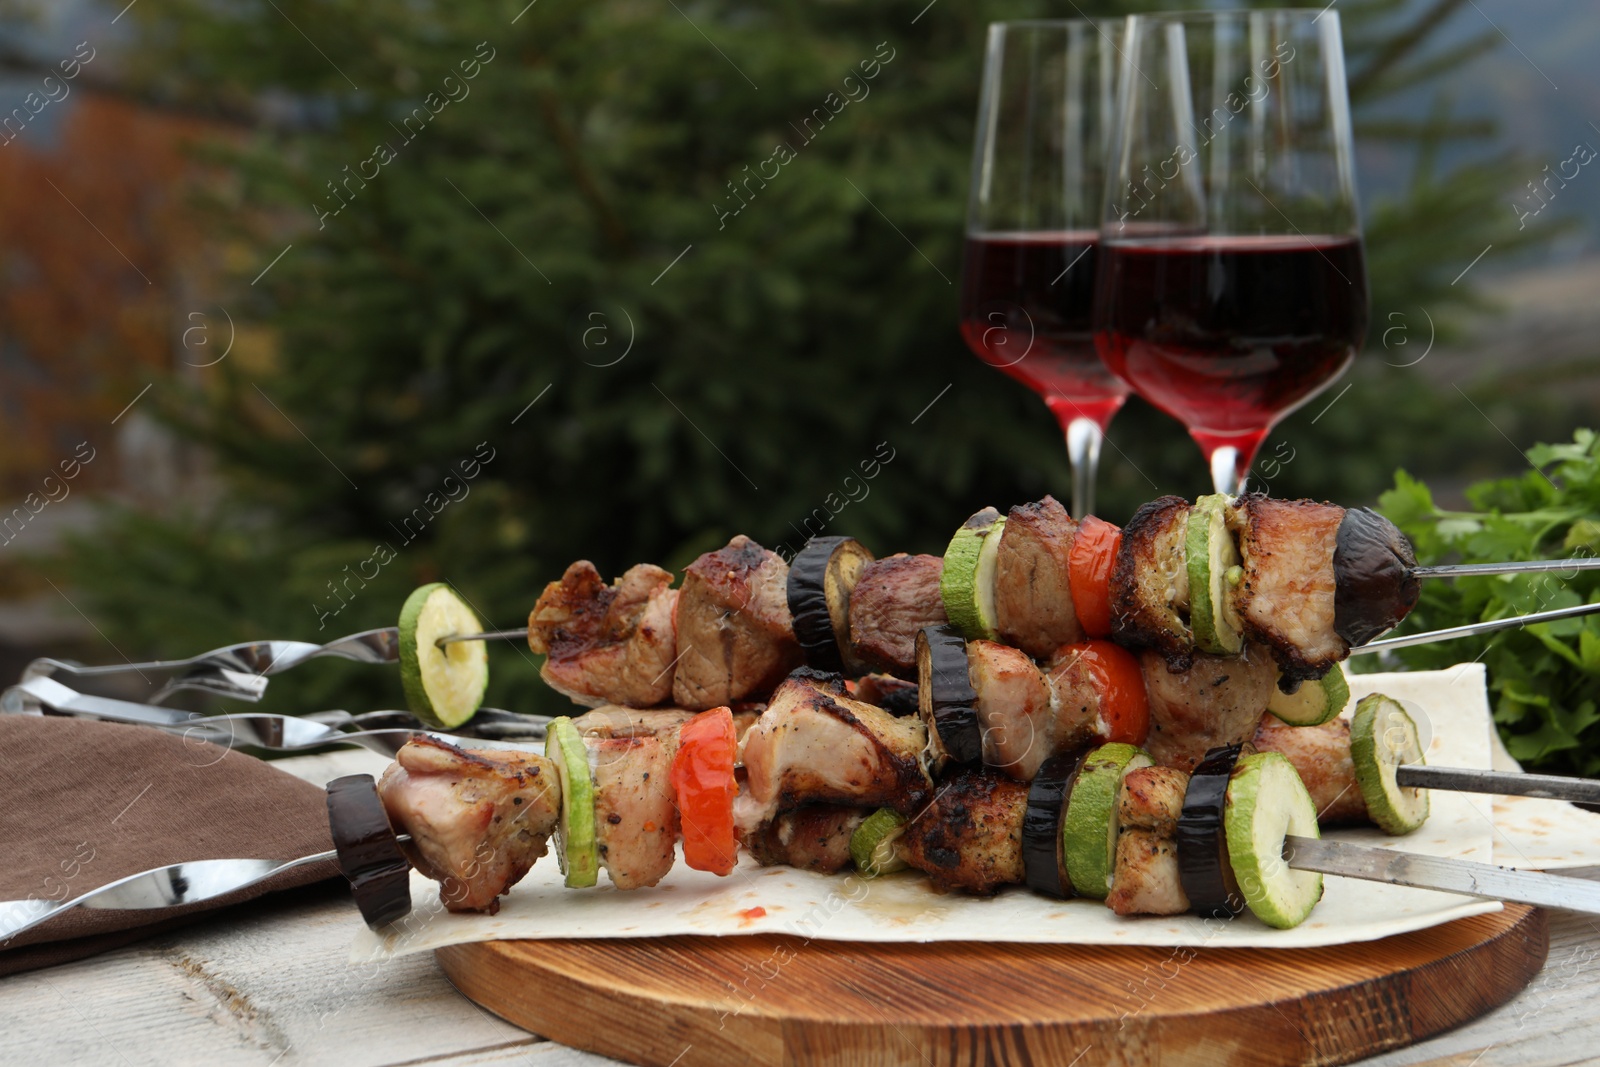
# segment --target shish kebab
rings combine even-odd
[[[432,738],[419,738],[402,750],[377,787],[394,830],[411,835],[406,854],[422,873],[441,882],[441,898],[451,910],[488,910],[542,856],[552,835],[570,888],[596,885],[602,868],[619,890],[656,885],[673,867],[678,836],[690,868],[731,874],[741,844],[763,864],[784,863],[830,874],[852,866],[866,878],[914,867],[938,888],[986,895],[1018,882],[1046,895],[1099,898],[1119,914],[1236,914],[1246,907],[1266,924],[1287,928],[1305,920],[1323,891],[1319,869],[1382,881],[1600,911],[1600,886],[1557,877],[1319,841],[1316,804],[1290,759],[1279,751],[1234,745],[1210,751],[1192,773],[1155,765],[1135,746],[1114,743],[1053,757],[1029,785],[983,770],[964,769],[936,783],[926,759],[925,726],[916,718],[898,719],[848,696],[841,678],[802,668],[783,683],[740,741],[734,716],[726,707],[699,713],[608,709],[554,722],[545,758],[524,752],[464,751]],[[1362,790],[1404,807],[1418,822],[1427,802],[1394,784],[1392,764],[1380,750],[1364,754],[1353,740],[1351,759],[1372,759],[1379,772]],[[1404,711],[1382,696],[1365,699],[1352,729],[1357,740]],[[734,763],[743,752],[743,780]]]
[[[1339,713],[1349,693],[1334,662],[1316,683],[1290,696],[1273,659],[1306,661],[1305,643],[1336,644],[1341,611],[1348,629],[1404,613],[1392,604],[1361,612],[1339,603],[1337,578],[1380,574],[1412,555],[1400,532],[1374,515],[1303,501],[1203,498],[1193,507],[1174,497],[1141,508],[1126,537],[1098,519],[1077,524],[1049,497],[1011,510],[1008,523],[990,508],[959,530],[945,558],[899,556],[877,562],[851,538],[815,538],[786,573],[781,559],[743,538],[695,561],[679,594],[659,567],[637,566],[610,588],[582,561],[542,594],[527,634],[534,649],[549,653],[545,677],[582,702],[655,703],[670,691],[690,708],[703,683],[680,685],[671,668],[686,658],[717,666],[675,632],[684,617],[716,620],[728,657],[720,697],[761,696],[749,676],[776,673],[794,661],[783,644],[793,631],[813,664],[904,670],[919,659],[921,690],[936,706],[976,707],[986,762],[1024,781],[1055,751],[1095,738],[1143,744],[1154,718],[1149,744],[1158,761],[1188,769],[1213,745],[1246,741],[1265,707],[1287,721],[1315,724]],[[1174,574],[1181,571],[1191,588],[1243,586],[1247,612],[1271,609],[1275,649],[1238,639],[1238,612],[1219,611],[1204,643],[1241,648],[1235,656],[1182,650],[1186,612],[1199,633],[1205,626]],[[1020,649],[981,639],[965,643],[947,636],[918,658],[901,651],[907,623],[942,621],[948,613],[972,633],[1000,637],[1044,657],[1043,672]],[[1418,770],[1413,784],[1517,793],[1556,784],[1482,771],[1447,776]],[[1283,574],[1297,541],[1287,532],[1309,520],[1322,523],[1325,543],[1309,567]],[[1111,643],[1084,635],[1109,632],[1112,598],[1123,601],[1124,634],[1158,633],[1137,659]],[[1168,565],[1155,582],[1139,560],[1176,557],[1158,546],[1183,540],[1184,566]],[[1474,625],[1471,633],[1599,609],[1586,606]],[[1107,689],[1132,694],[1133,711],[1118,722]],[[775,590],[785,584],[794,627],[783,626]],[[1230,529],[1245,529],[1246,579]],[[863,682],[880,688],[894,679],[871,675]],[[1378,641],[1350,651],[1378,651],[1390,644]],[[1188,665],[1172,671],[1177,651]],[[892,690],[879,702],[895,707]]]
[[[877,670],[909,678],[915,669],[912,640],[922,626],[951,621],[968,637],[999,641],[1043,660],[1064,644],[1099,638],[1157,651],[1177,670],[1196,654],[1235,655],[1249,643],[1263,646],[1280,666],[1279,688],[1291,692],[1405,617],[1416,600],[1420,577],[1456,573],[1450,568],[1419,568],[1401,531],[1369,510],[1252,495],[1242,497],[1162,498],[1139,509],[1125,531],[1092,517],[1078,523],[1052,498],[1014,507],[1006,517],[989,508],[968,519],[941,557],[898,555],[879,560],[852,538],[813,538],[790,565],[742,535],[689,565],[681,589],[673,589],[671,573],[645,563],[608,585],[588,561],[575,563],[541,595],[526,629],[436,634],[437,645],[525,636],[534,651],[548,656],[544,679],[578,703],[699,708],[760,696],[800,662],[854,676]],[[1507,571],[1587,569],[1600,559],[1518,562],[1501,565]],[[1486,574],[1483,564],[1462,573]]]

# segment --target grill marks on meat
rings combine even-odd
[[[857,658],[874,669],[907,678],[915,677],[915,635],[923,628],[948,622],[939,588],[943,562],[941,557],[899,554],[865,564],[850,597],[849,624],[851,645]]]
[[[613,585],[607,586],[592,563],[583,559],[570,565],[560,580],[547,585],[529,617],[529,648],[548,657],[540,673],[548,685],[578,703],[591,706],[611,703],[647,707],[664,702],[673,692],[673,664],[678,655],[672,615],[679,592],[671,589],[672,574],[648,563],[632,567]]]
[[[1075,612],[1068,577],[1068,557],[1078,526],[1059,502],[1047,495],[1043,500],[1010,508],[995,561],[995,603],[997,631],[1006,643],[1018,647],[1034,658],[1043,659],[1062,644],[1082,641],[1086,637]]]
[[[900,840],[900,852],[909,864],[927,874],[937,890],[958,889],[981,896],[993,895],[1003,885],[1024,881],[1021,830],[1029,788],[1023,783],[977,771],[963,771],[941,784],[932,802],[908,823]]]
[[[919,757],[927,742],[925,725],[918,718],[896,718],[881,709],[846,697],[838,678],[802,669],[778,688],[760,719],[746,734],[741,747],[747,782],[735,802],[735,822],[747,833],[772,819],[779,810],[811,803],[840,803],[869,808],[888,806],[909,814],[927,800],[930,784]]]
[[[413,837],[403,848],[420,873],[441,883],[441,899],[450,911],[498,911],[498,897],[508,891],[546,851],[546,843],[560,816],[561,794],[556,767],[542,756],[511,750],[466,751],[422,734],[402,747],[377,786],[387,814],[398,830]]]
[[[918,702],[919,687],[917,682],[898,678],[884,673],[873,673],[864,676],[856,681],[856,698],[866,703],[875,705],[897,716],[915,715],[919,713]]]
[[[629,737],[585,737],[594,785],[595,824],[600,863],[619,890],[653,886],[671,870],[675,857],[675,844],[679,831],[679,818],[670,781],[670,766],[678,744],[675,730],[667,734]]]
[[[1247,494],[1235,502],[1230,523],[1236,529],[1244,576],[1234,603],[1247,639],[1270,647],[1288,682],[1319,678],[1348,654],[1349,646],[1336,631],[1336,589],[1334,558],[1344,508],[1307,500],[1280,500],[1261,494]]]
[[[1049,685],[1031,659],[1022,651],[989,641],[975,640],[966,644],[970,680],[978,696],[976,710],[982,732],[983,763],[1014,779],[1031,782],[1043,762],[1056,750],[1055,710]]]
[[[1105,902],[1118,915],[1146,914],[1165,915],[1186,913],[1190,905],[1183,891],[1177,858],[1176,829],[1189,779],[1188,773],[1163,766],[1134,770],[1124,777],[1117,803],[1120,823],[1111,890]]]
[[[1265,709],[1276,680],[1276,669],[1266,648],[1248,643],[1240,656],[1226,657],[1195,653],[1189,670],[1174,673],[1160,654],[1150,649],[1141,654],[1140,663],[1150,708],[1151,728],[1145,747],[1157,763],[1190,772],[1210,748],[1250,740]]]
[[[1189,592],[1185,543],[1190,505],[1184,498],[1168,495],[1141,506],[1123,530],[1122,541],[1111,580],[1111,603],[1115,638],[1125,645],[1151,648],[1162,654],[1173,671],[1185,669],[1194,653],[1189,625]]]
[[[852,864],[849,848],[851,836],[870,813],[865,809],[827,805],[811,805],[781,814],[771,821],[741,836],[741,843],[762,866],[785,865],[826,874],[836,873]]]
[[[1168,837],[1175,837],[1189,780],[1188,772],[1169,767],[1154,766],[1136,769],[1124,776],[1118,798],[1119,826],[1155,830]]]
[[[787,602],[787,565],[779,555],[738,534],[724,548],[703,555],[687,568],[677,607],[677,643],[684,651],[670,680],[673,701],[686,708],[701,710],[727,705],[766,693],[802,661]]]
[[[1319,726],[1294,728],[1267,714],[1261,720],[1252,741],[1258,750],[1280,752],[1293,764],[1316,804],[1319,824],[1326,826],[1337,824],[1366,824],[1369,819],[1362,792],[1356,783],[1350,752],[1350,720],[1337,718]]]

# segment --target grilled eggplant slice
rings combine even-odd
[[[849,599],[864,565],[874,560],[873,554],[853,538],[843,536],[813,537],[792,560],[788,573],[786,592],[795,635],[807,664],[820,670],[859,674],[858,664],[844,662],[850,653],[849,630]]]
[[[982,734],[976,709],[977,695],[971,683],[965,641],[951,626],[929,626],[919,632],[915,643],[919,682],[919,710],[927,727],[928,745],[925,761],[931,774],[937,775],[948,763],[975,764],[982,759]]]
[[[1349,646],[1361,645],[1399,624],[1415,606],[1420,593],[1420,582],[1412,570],[1418,565],[1413,548],[1403,533],[1388,520],[1367,508],[1346,510],[1339,525],[1333,557],[1334,591],[1334,629]]]

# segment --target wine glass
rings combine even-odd
[[[961,332],[975,355],[1039,393],[1063,427],[1073,471],[1072,513],[1080,518],[1092,511],[1096,468],[1103,432],[1128,395],[1128,387],[1107,371],[1094,351],[1091,316],[1107,146],[1112,123],[1116,58],[1112,33],[1082,19],[991,23],[979,107],[962,274]]]
[[[1347,369],[1365,334],[1368,317],[1367,284],[1353,171],[1351,130],[1338,12],[1306,9],[1129,16],[1119,72],[1118,119],[1112,142],[1094,309],[1096,347],[1105,365],[1157,407],[1182,421],[1207,457],[1216,492],[1238,494],[1261,441],[1279,420],[1332,383]]]

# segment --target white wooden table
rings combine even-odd
[[[554,1044],[493,1017],[453,990],[428,953],[363,967],[347,965],[348,948],[361,919],[342,886],[330,883],[274,898],[98,957],[0,979],[0,1064],[216,1065],[220,1067],[495,1065],[530,1067],[599,1067],[616,1062]],[[1477,1021],[1422,1044],[1363,1062],[1384,1067],[1419,1064],[1458,1067],[1551,1067],[1600,1062],[1600,919],[1568,912],[1552,912],[1550,961],[1515,1000]],[[281,761],[279,765],[319,784],[342,773],[380,772],[387,762],[372,753],[356,752]]]

